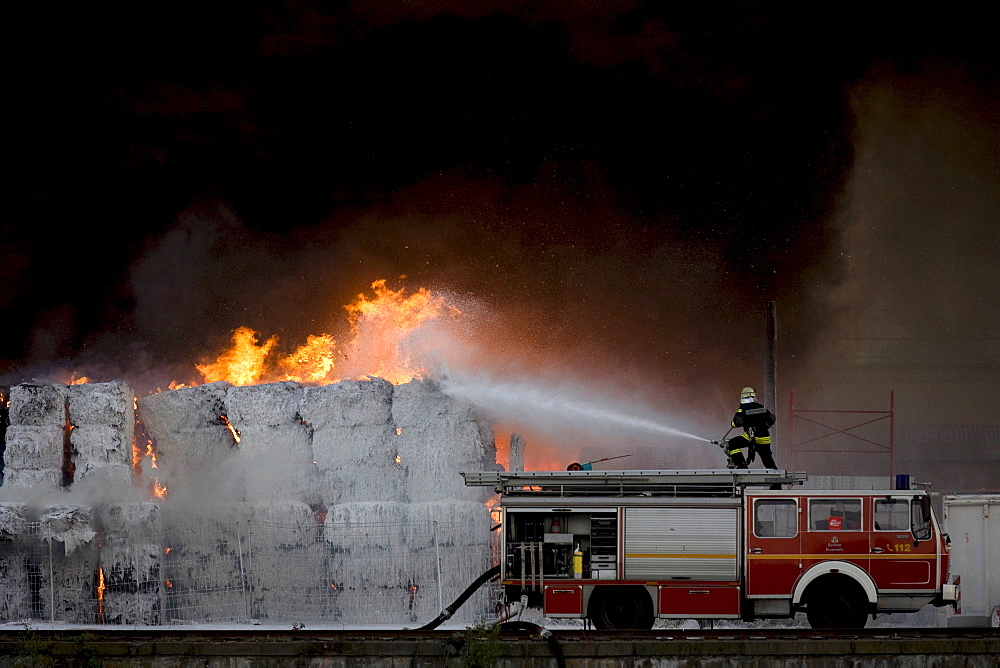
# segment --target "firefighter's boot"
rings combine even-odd
[[[737,450],[729,452],[730,458],[737,469],[748,469],[749,467],[745,460],[741,450]]]

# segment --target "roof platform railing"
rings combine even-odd
[[[780,470],[738,469],[701,469],[697,470],[631,470],[609,471],[502,471],[462,472],[466,485],[492,487],[498,493],[506,495],[521,494],[567,496],[595,495],[612,496],[649,495],[688,496],[738,496],[745,487],[769,487],[789,485],[801,485],[808,477],[806,473]]]

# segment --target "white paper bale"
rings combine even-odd
[[[299,500],[314,490],[317,471],[312,459],[312,449],[309,430],[301,424],[288,424],[283,426],[249,427],[241,432],[239,455],[245,478],[245,497],[247,501],[276,500]]]
[[[131,466],[120,464],[108,464],[91,461],[84,461],[76,467],[74,475],[74,484],[85,485],[105,493],[123,492],[130,489],[133,485],[133,476],[134,472]]]
[[[103,530],[106,541],[114,541],[142,543],[160,543],[162,539],[162,516],[160,504],[153,502],[138,502],[134,503],[115,503],[103,505],[98,510],[100,525]]]
[[[325,545],[322,539],[322,526],[312,508],[302,502],[278,502],[269,503],[250,503],[234,506],[234,516],[241,518],[237,523],[244,528],[248,556],[252,554],[252,571],[248,574],[250,615],[253,619],[270,619],[278,621],[319,619],[325,596]]]
[[[357,548],[384,546],[386,534],[397,535],[402,534],[402,528],[409,520],[409,504],[393,502],[355,502],[335,505],[329,508],[324,524],[324,538],[337,552]]]
[[[99,425],[117,427],[124,429],[131,433],[134,427],[135,419],[134,403],[135,399],[134,392],[128,384],[117,382],[89,383],[68,386],[67,390],[68,398],[69,420],[74,426],[91,425]]]
[[[344,503],[365,502],[400,502],[407,501],[404,473],[398,465],[382,461],[369,463],[356,463],[340,469],[329,469],[319,474],[317,482],[317,493],[326,507]]]
[[[385,545],[387,535],[415,550],[431,547],[435,544],[466,547],[488,545],[490,541],[489,531],[491,524],[490,512],[484,504],[465,501],[442,501],[444,502],[410,503],[361,502],[340,504],[329,508],[324,526],[326,541],[338,549],[369,547],[380,548]]]
[[[397,451],[395,440],[395,431],[387,424],[369,426],[365,425],[346,427],[328,427],[314,431],[312,438],[312,446],[313,458],[319,471],[334,470],[349,470],[353,465],[361,463],[376,463],[380,465],[394,464]]]
[[[182,430],[174,432],[153,435],[156,447],[158,466],[170,472],[205,471],[218,467],[220,463],[238,452],[235,437],[226,426],[216,426]]]
[[[0,541],[11,541],[22,537],[27,529],[27,505],[23,503],[4,502],[0,502]]]
[[[231,387],[226,394],[225,403],[227,416],[231,424],[242,432],[245,428],[275,426],[301,422],[298,412],[302,397],[302,388],[298,383],[290,381],[267,384]]]
[[[73,624],[92,623],[98,619],[98,599],[97,594],[99,555],[97,541],[91,540],[78,542],[71,552],[53,549],[51,559],[52,569],[40,569],[38,576],[39,590],[49,592],[54,605],[50,606],[50,598],[42,595],[37,602],[39,619],[47,619],[53,616],[60,621]],[[69,535],[64,533],[68,548]],[[43,538],[46,537],[43,517]]]
[[[438,422],[445,415],[448,422],[482,421],[485,414],[472,403],[453,398],[443,393],[435,382],[415,380],[395,387],[392,402],[392,420],[397,427],[424,427]]]
[[[162,573],[163,549],[159,543],[131,543],[105,543],[100,549],[100,565],[104,577],[105,589],[101,611],[101,622],[111,625],[160,625],[163,621],[163,591],[165,585]]]
[[[32,469],[5,469],[3,487],[13,489],[61,490],[63,474],[61,469],[57,470],[53,469],[36,470]]]
[[[487,415],[470,403],[452,398],[445,394],[432,382],[415,381],[395,388],[393,404],[393,420],[399,432],[396,442],[399,456],[408,477],[408,497],[413,502],[455,499],[485,502],[490,493],[483,488],[466,487],[460,472],[496,469],[496,451],[491,421]]]
[[[242,457],[257,458],[274,465],[300,465],[304,463],[313,464],[313,453],[310,430],[301,424],[286,424],[279,426],[250,426],[240,430],[239,452]]]
[[[132,455],[133,430],[117,426],[88,424],[74,427],[70,434],[70,440],[73,447],[73,460],[79,465],[84,462],[103,464],[131,465]]]
[[[408,497],[414,502],[454,499],[483,502],[491,495],[487,488],[466,486],[460,472],[491,470],[495,468],[495,447],[491,439],[492,431],[488,425],[471,422],[450,422],[443,419],[438,423],[425,425],[421,428],[404,428],[397,440],[400,461],[408,477],[407,489]]]
[[[10,387],[10,408],[9,419],[11,425],[52,426],[65,427],[67,420],[67,389],[65,385],[57,384],[37,384],[23,383]]]
[[[492,518],[489,509],[485,504],[471,501],[449,500],[445,501],[417,503],[412,504],[409,511],[410,521],[416,524],[434,524],[438,543],[442,545],[452,545],[460,547],[478,546],[488,548],[490,541],[490,529],[492,525]]]
[[[63,543],[67,556],[83,545],[92,542],[96,534],[94,525],[92,509],[88,506],[63,504],[55,504],[42,507],[40,516],[41,532],[42,537]]]
[[[139,412],[148,435],[155,441],[159,465],[170,472],[203,471],[216,466],[236,451],[235,437],[223,421],[222,417],[225,413],[225,394],[230,385],[222,382],[158,393],[142,398],[139,402]]]
[[[10,425],[6,432],[6,450],[4,454],[5,466],[8,472],[14,469],[51,470],[61,470],[63,465],[66,433],[64,426],[40,426]]]
[[[388,424],[391,420],[394,385],[382,379],[348,380],[334,384],[316,387],[305,387],[299,411],[303,421],[318,430],[333,427],[375,426]]]
[[[164,545],[163,567],[165,619],[185,621],[219,621],[246,617],[245,583],[240,568],[240,558],[249,555],[245,523],[242,528],[236,520],[237,514],[231,505],[215,505],[197,509],[193,512],[187,507],[180,510],[168,503],[163,509]]]
[[[264,549],[281,551],[286,549],[307,547],[316,543],[322,530],[312,509],[305,503],[293,501],[276,501],[267,503],[246,503],[232,506],[231,517],[249,527],[254,546],[255,555]]]
[[[142,397],[139,401],[139,410],[141,418],[147,429],[157,438],[156,434],[204,427],[219,426],[220,416],[225,414],[225,398],[227,390],[232,386],[228,383],[221,381],[197,386],[162,392]]]
[[[318,493],[327,506],[339,503],[375,501],[404,501],[406,489],[402,467],[396,462],[395,433],[389,424],[375,425],[361,425],[350,427],[326,427],[313,433],[312,441],[313,455],[319,475],[318,482]]]

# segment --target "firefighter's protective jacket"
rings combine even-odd
[[[742,436],[748,440],[769,444],[770,440],[769,428],[775,424],[776,419],[774,414],[762,404],[755,402],[750,402],[740,405],[731,423],[733,428],[742,428],[744,432]]]

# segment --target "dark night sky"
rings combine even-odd
[[[4,196],[0,204],[0,383],[67,368],[103,380],[137,370],[166,377],[220,348],[234,327],[245,324],[293,343],[343,317],[340,307],[380,277],[411,288],[425,285],[477,299],[513,355],[645,375],[665,384],[740,385],[759,356],[763,305],[773,299],[781,306],[783,355],[804,355],[823,323],[827,291],[844,278],[835,217],[856,156],[851,91],[877,68],[891,84],[942,66],[970,83],[961,93],[986,109],[996,99],[998,63],[989,21],[956,8],[921,9],[909,4],[872,14],[867,2],[779,9],[770,3],[508,2],[249,3],[177,3],[110,8],[92,4],[17,10],[5,16]]]

